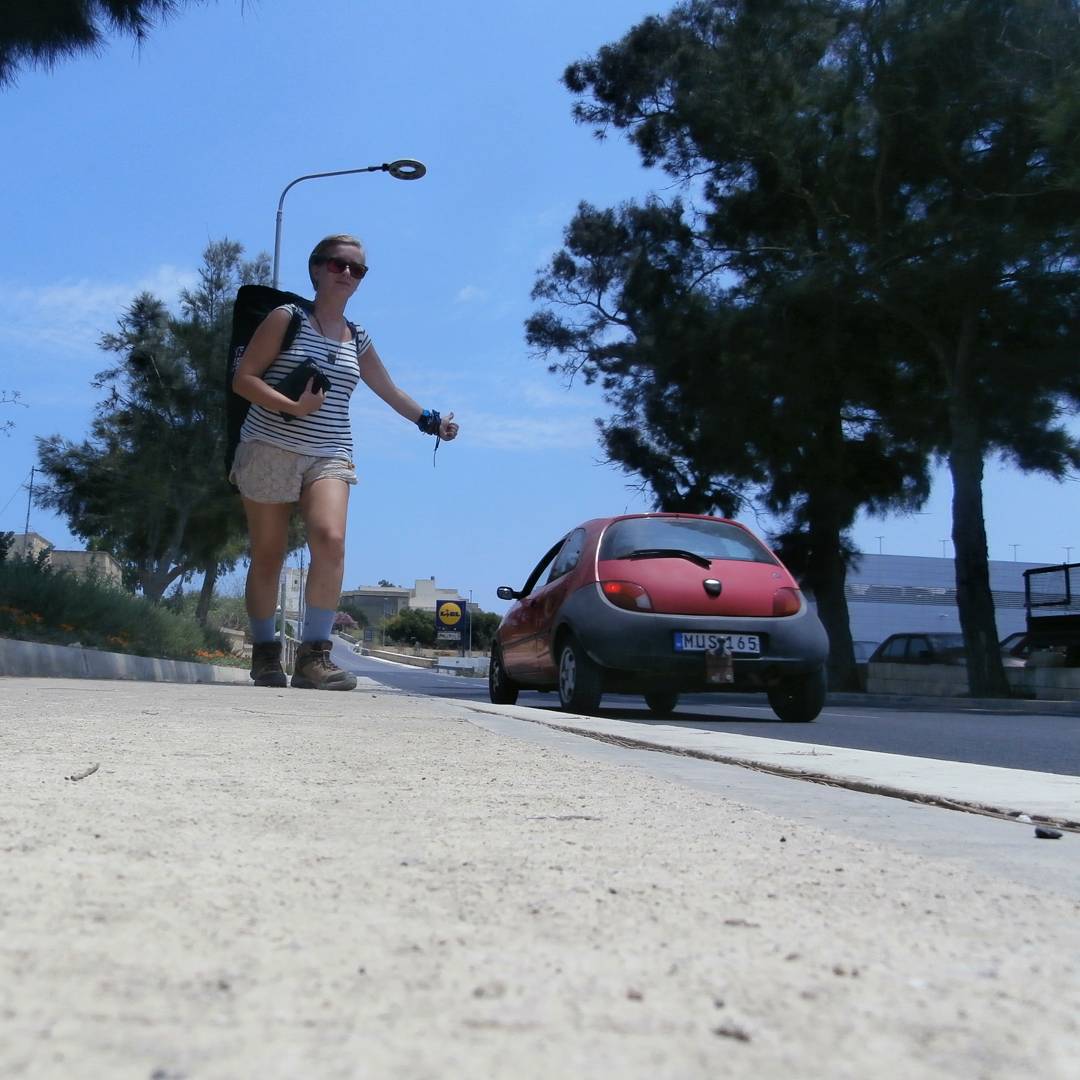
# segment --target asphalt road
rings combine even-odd
[[[670,718],[649,717],[640,698],[623,695],[605,695],[602,714],[647,726],[658,724],[687,726],[785,740],[1068,775],[1080,775],[1080,717],[1031,714],[1002,714],[973,710],[934,710],[913,706],[828,705],[815,722],[807,725],[780,723],[761,696],[708,694],[687,696]],[[488,701],[486,679],[446,675],[358,656],[338,646],[334,658],[350,670],[406,692],[462,700]],[[558,710],[558,695],[523,691],[517,704],[540,709]]]

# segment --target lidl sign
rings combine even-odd
[[[437,629],[450,629],[457,628],[464,615],[463,606],[457,601],[445,601],[438,606],[437,613]]]
[[[437,639],[441,641],[461,643],[468,624],[468,612],[466,600],[447,600],[439,603],[435,612],[435,627]]]

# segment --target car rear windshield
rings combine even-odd
[[[962,633],[932,633],[927,635],[936,651],[944,651],[964,648],[964,639]]]
[[[725,522],[696,519],[631,518],[616,522],[605,531],[599,551],[599,560],[627,558],[636,551],[666,549],[686,551],[707,558],[775,564],[776,560],[768,549],[744,530]]]

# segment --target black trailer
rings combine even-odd
[[[1080,562],[1032,568],[1024,571],[1026,618],[1030,649],[1052,648],[1065,649],[1070,666],[1080,663]]]

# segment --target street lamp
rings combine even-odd
[[[396,179],[403,180],[414,180],[422,178],[426,173],[426,165],[414,159],[400,159],[392,162],[361,168],[309,174],[294,179],[284,188],[279,199],[276,220],[272,284],[275,289],[279,285],[279,264],[284,200],[288,191],[299,182],[309,179],[361,173],[386,172]]]

